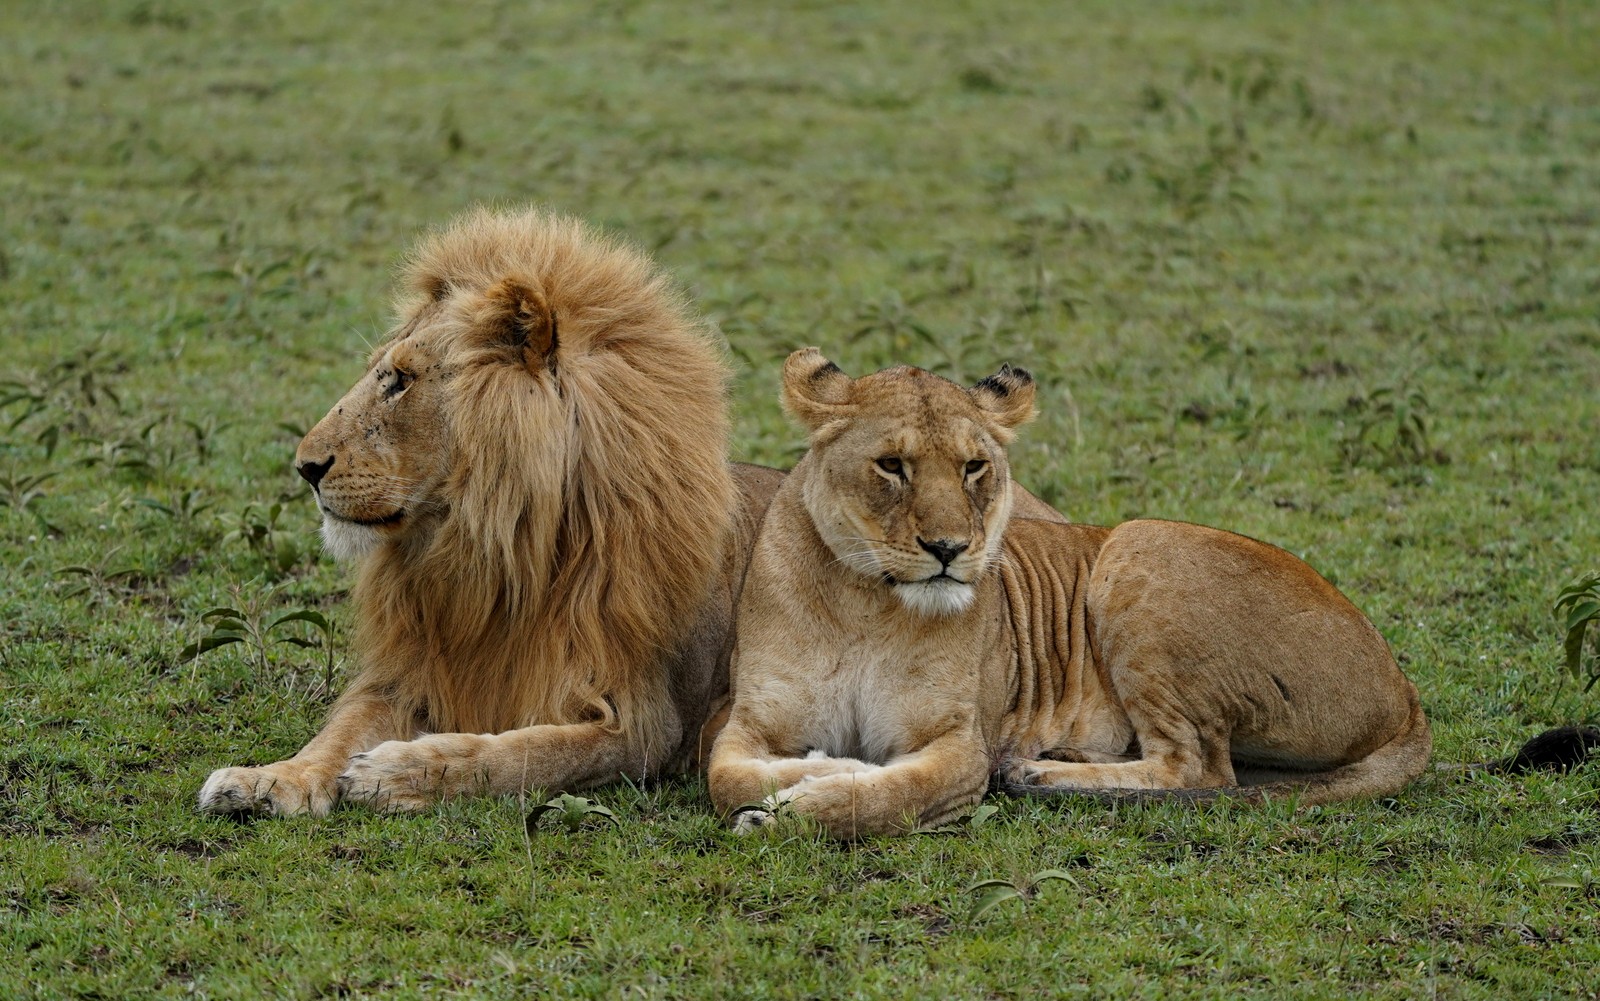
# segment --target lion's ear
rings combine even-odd
[[[813,434],[830,422],[850,417],[855,409],[849,402],[852,380],[835,364],[824,357],[816,347],[810,347],[795,351],[789,355],[783,367],[781,400],[786,411]]]
[[[532,371],[552,366],[558,346],[557,317],[540,291],[515,279],[507,278],[488,290],[483,305],[475,318],[475,329],[488,345],[502,347]]]
[[[968,392],[979,408],[992,418],[1003,435],[1003,443],[1008,440],[1015,429],[1033,418],[1037,412],[1035,408],[1036,382],[1027,370],[1005,364],[996,373],[979,381]]]

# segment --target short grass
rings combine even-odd
[[[196,816],[192,797],[210,768],[289,755],[313,731],[330,698],[323,651],[235,644],[181,663],[209,608],[230,604],[258,620],[303,607],[343,620],[344,572],[315,555],[313,510],[288,465],[294,441],[357,373],[365,343],[384,329],[387,269],[416,232],[476,202],[544,202],[605,224],[653,249],[721,327],[737,365],[738,456],[787,464],[802,441],[774,404],[776,364],[791,347],[815,343],[856,373],[904,360],[970,380],[1010,359],[1042,378],[1042,416],[1017,447],[1018,476],[1081,521],[1158,514],[1231,527],[1302,553],[1367,609],[1423,692],[1443,761],[1491,758],[1542,725],[1594,716],[1600,698],[1561,681],[1556,591],[1600,560],[1600,359],[1600,14],[1591,3],[1222,3],[492,4],[49,0],[0,7],[0,401],[0,997],[1046,996],[1593,996],[1600,962],[1598,773],[1511,779],[1434,773],[1394,800],[1317,809],[1046,806],[1006,800],[980,829],[839,847],[808,838],[739,841],[719,829],[699,781],[599,790],[621,826],[526,835],[523,803],[484,800],[394,819],[351,809],[321,821],[235,823]],[[970,884],[1048,869],[1071,875],[969,920]]]

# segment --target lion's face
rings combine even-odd
[[[447,516],[464,490],[493,488],[489,482],[470,483],[467,473],[484,462],[480,456],[462,454],[462,438],[481,440],[481,427],[469,435],[457,435],[463,393],[481,402],[498,394],[514,399],[502,412],[507,422],[525,430],[543,425],[518,412],[541,408],[556,395],[552,381],[556,335],[553,317],[540,292],[509,278],[487,289],[449,288],[413,307],[409,316],[372,355],[367,372],[299,444],[295,468],[312,485],[322,517],[325,546],[337,559],[358,559],[384,542],[425,537]],[[539,485],[524,476],[507,497]],[[512,442],[517,436],[507,431],[502,440]],[[511,377],[491,381],[492,372]]]
[[[435,501],[448,471],[448,429],[446,400],[451,374],[444,366],[437,331],[427,322],[439,309],[431,304],[396,331],[373,355],[366,373],[303,439],[294,457],[297,471],[312,484],[324,523],[323,534],[328,549],[336,558],[349,559],[362,555],[384,540],[404,537],[438,512]]]
[[[998,550],[1011,502],[1011,483],[1005,449],[1014,428],[1033,415],[1034,383],[1026,371],[1007,367],[968,390],[916,368],[897,367],[852,381],[812,348],[792,354],[784,370],[784,404],[811,430],[811,467],[804,500],[819,532],[840,563],[889,587],[906,606],[927,615],[950,614],[968,607],[976,581],[988,570]]]

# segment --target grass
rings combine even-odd
[[[239,824],[196,816],[192,797],[209,769],[292,754],[328,706],[329,650],[241,641],[183,661],[226,605],[261,627],[290,610],[322,611],[343,637],[345,573],[315,554],[313,509],[288,465],[295,439],[343,390],[385,322],[386,271],[415,233],[474,203],[539,200],[608,225],[654,250],[722,328],[736,364],[737,456],[788,464],[802,440],[775,406],[777,364],[791,347],[815,343],[854,373],[909,360],[969,381],[1013,360],[1041,377],[1043,414],[1016,447],[1018,477],[1078,520],[1171,516],[1238,529],[1301,553],[1368,611],[1424,694],[1442,761],[1485,760],[1547,724],[1595,717],[1597,700],[1565,676],[1556,594],[1599,562],[1600,73],[1591,57],[1600,15],[1583,3],[891,4],[348,4],[61,1],[0,9],[0,307],[8,332],[0,385],[0,997],[838,996],[1591,997],[1600,957],[1600,821],[1594,765],[1568,777],[1429,776],[1395,800],[1313,809],[1047,806],[1006,800],[979,829],[840,847],[809,839],[740,841],[719,829],[699,781],[595,792],[619,825],[524,828],[533,800],[454,803],[426,815]],[[971,885],[994,877],[1028,891],[971,919]],[[334,647],[335,689],[349,671],[348,650]]]

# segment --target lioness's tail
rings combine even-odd
[[[1379,797],[1396,793],[1424,772],[1432,745],[1429,725],[1413,689],[1406,725],[1390,740],[1356,762],[1323,772],[1311,772],[1286,780],[1230,787],[1194,789],[1080,789],[1001,783],[997,790],[1012,796],[1081,796],[1110,802],[1153,802],[1166,801],[1207,802],[1223,799],[1246,802],[1293,799],[1303,807],[1351,799]]]
[[[1103,802],[1169,802],[1207,803],[1225,799],[1249,803],[1298,796],[1299,804],[1306,805],[1368,795],[1383,795],[1388,790],[1347,792],[1342,795],[1313,795],[1313,790],[1333,792],[1331,782],[1352,769],[1361,769],[1371,757],[1346,768],[1308,777],[1305,782],[1289,781],[1241,787],[1167,790],[1071,790],[1009,784],[996,785],[995,790],[1018,796],[1080,796]],[[1544,731],[1524,743],[1515,754],[1498,761],[1467,764],[1443,763],[1434,766],[1441,770],[1518,774],[1536,770],[1564,772],[1585,762],[1592,750],[1600,746],[1600,728],[1589,726],[1563,726]]]
[[[1600,747],[1600,729],[1589,726],[1563,726],[1544,731],[1524,743],[1515,754],[1500,761],[1481,766],[1466,766],[1500,773],[1519,774],[1534,770],[1566,771],[1585,761],[1593,748]]]
[[[1425,771],[1432,747],[1431,728],[1422,710],[1416,689],[1412,687],[1409,700],[1409,716],[1402,730],[1387,742],[1357,761],[1322,773],[1312,773],[1301,779],[1271,783],[1255,787],[1269,798],[1296,796],[1301,805],[1315,805],[1351,799],[1380,797],[1397,793]]]

